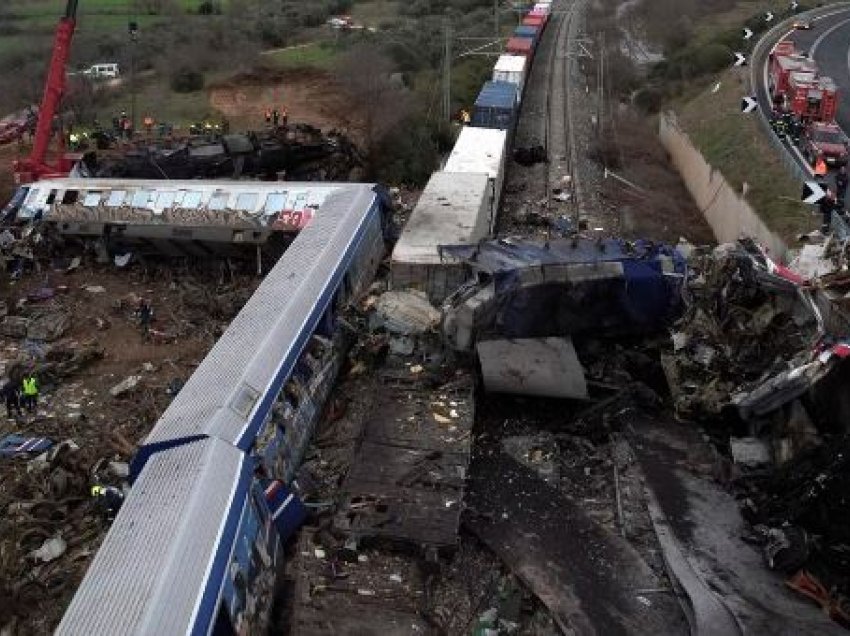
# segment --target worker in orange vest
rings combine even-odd
[[[272,121],[272,109],[267,107],[265,111],[265,118],[266,124],[271,125]]]
[[[152,116],[148,115],[144,116],[143,124],[148,135],[150,135],[152,131],[155,122]]]
[[[814,170],[815,175],[820,176],[825,176],[828,171],[827,165],[822,154],[820,154],[817,159]]]

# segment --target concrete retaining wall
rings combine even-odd
[[[765,247],[774,258],[787,262],[788,248],[782,239],[768,228],[746,200],[732,188],[721,173],[708,164],[699,150],[693,145],[685,132],[680,129],[673,112],[660,115],[659,135],[662,143],[671,156],[673,163],[681,175],[687,187],[719,242],[733,242],[743,235],[752,237]]]

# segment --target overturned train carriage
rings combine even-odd
[[[179,181],[112,179],[58,179],[37,182],[23,188],[16,198],[19,203],[5,213],[23,223],[39,219],[64,237],[102,241],[110,252],[117,253],[130,251],[178,256],[250,256],[259,248],[278,257],[294,235],[309,223],[328,196],[345,188],[343,183],[231,181]]]
[[[344,356],[345,337],[338,320],[339,309],[368,286],[384,253],[385,196],[371,185],[346,185],[329,194],[306,229],[301,232],[173,401],[143,443],[131,466],[132,489],[58,628],[58,635],[186,634],[265,633],[277,574],[282,558],[282,543],[304,517],[295,475]]]

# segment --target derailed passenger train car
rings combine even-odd
[[[7,214],[21,224],[39,220],[63,237],[102,241],[109,251],[123,253],[131,251],[180,256],[238,255],[247,246],[284,246],[288,237],[306,227],[328,196],[347,185],[338,183],[186,180],[78,179],[69,178],[40,181],[21,188],[16,204]]]
[[[56,632],[63,635],[262,633],[267,626],[283,543],[304,517],[295,474],[345,353],[344,334],[337,317],[342,308],[369,285],[383,256],[386,197],[374,186],[347,184],[328,196],[310,224],[302,231],[175,398],[141,446],[131,465],[132,488]]]

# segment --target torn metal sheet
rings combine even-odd
[[[828,353],[821,356],[816,360],[782,372],[771,377],[751,391],[733,396],[732,403],[736,405],[742,418],[747,419],[768,414],[802,396],[807,392],[832,369],[835,358]]]
[[[571,338],[543,338],[541,339],[491,340],[479,342],[477,348],[485,388],[488,392],[517,394],[559,398],[587,399],[588,395],[584,371],[575,351]]]

